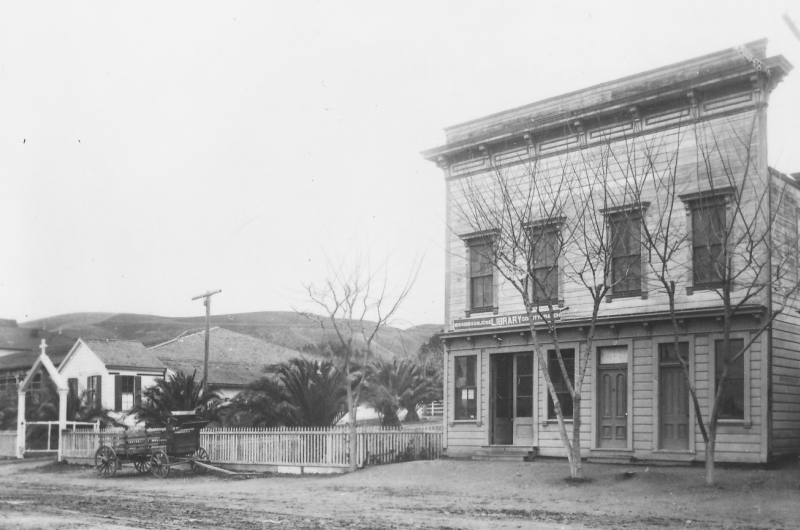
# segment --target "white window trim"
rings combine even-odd
[[[459,424],[474,424],[482,427],[482,376],[483,356],[482,351],[477,351],[471,350],[452,354],[452,362],[450,362],[449,372],[448,376],[452,382],[452,386],[449,390],[450,397],[448,407],[448,425],[453,426]],[[476,358],[476,371],[475,375],[476,379],[476,419],[455,419],[455,366],[457,357],[468,357],[472,356]]]

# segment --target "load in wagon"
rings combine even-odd
[[[210,463],[207,452],[200,444],[200,430],[207,425],[209,421],[199,419],[194,411],[178,411],[172,413],[165,428],[147,429],[149,428],[134,429],[118,432],[100,434],[100,446],[95,454],[95,467],[99,475],[106,478],[113,476],[123,463],[131,463],[139,473],[151,473],[154,477],[163,478],[168,476],[172,467],[188,464],[197,475],[207,472]]]

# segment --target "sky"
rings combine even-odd
[[[796,67],[772,94],[769,109],[769,162],[780,171],[800,172],[800,43],[781,18],[785,12],[800,26],[800,6],[790,1],[662,2],[474,1],[300,2],[5,2],[0,5],[0,171],[4,199],[0,208],[0,317],[23,321],[72,312],[127,312],[171,316],[203,315],[203,304],[190,298],[211,289],[223,289],[211,303],[214,314],[311,309],[305,286],[322,283],[340,263],[350,266],[356,258],[385,273],[391,287],[417,277],[398,317],[398,326],[444,323],[444,184],[442,171],[423,159],[419,151],[444,144],[443,127],[763,38],[769,38],[768,56],[783,55]]]

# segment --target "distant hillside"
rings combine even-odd
[[[19,327],[34,328],[43,328],[75,338],[110,338],[139,340],[149,346],[172,339],[184,331],[200,329],[205,325],[205,317],[165,317],[149,315],[118,313],[72,313],[21,323]],[[225,315],[212,315],[211,320],[212,324],[245,334],[295,350],[313,352],[326,340],[326,335],[317,324],[293,312],[255,312]],[[380,357],[403,357],[415,355],[421,344],[440,329],[440,325],[422,325],[403,330],[396,328],[385,328],[377,338],[374,352]],[[327,339],[334,339],[333,333],[328,332]]]

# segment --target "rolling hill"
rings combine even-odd
[[[166,317],[151,315],[120,313],[73,313],[20,323],[20,327],[39,328],[56,331],[73,338],[109,338],[138,340],[149,346],[169,340],[186,331],[200,329],[205,325],[205,317]],[[332,331],[325,332],[314,322],[294,312],[276,312],[266,311],[262,312],[216,315],[211,316],[211,324],[232,330],[292,349],[314,353],[319,351],[319,345],[335,338]],[[404,329],[387,327],[377,336],[374,350],[376,355],[382,357],[405,357],[415,355],[421,344],[440,329],[440,325],[427,324]]]

